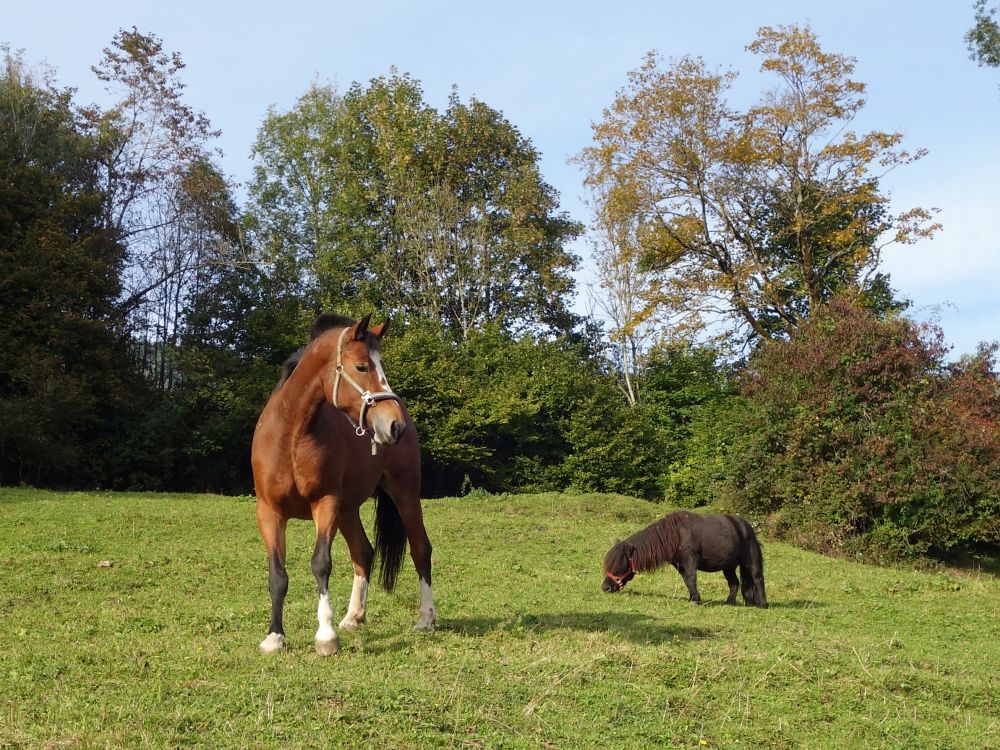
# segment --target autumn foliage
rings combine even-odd
[[[805,546],[826,552],[859,554],[871,558],[897,558],[947,551],[973,542],[1000,542],[1000,388],[995,361],[996,345],[954,364],[946,364],[940,330],[901,318],[886,320],[839,299],[815,315],[788,340],[770,342],[761,348],[743,377],[742,388],[748,406],[730,457],[729,480],[735,504],[746,511],[768,519],[775,533]]]

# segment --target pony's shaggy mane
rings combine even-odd
[[[621,542],[623,559],[627,553],[637,571],[649,570],[674,561],[679,545],[679,523],[683,523],[683,516],[670,514]],[[622,568],[609,568],[609,570],[618,570]],[[625,570],[629,566],[625,561]]]

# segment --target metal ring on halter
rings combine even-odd
[[[355,432],[358,437],[362,436],[366,434],[366,429],[363,425],[359,425],[355,427]]]

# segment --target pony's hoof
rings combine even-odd
[[[261,653],[266,654],[277,653],[285,651],[285,642],[284,635],[272,632],[260,643],[259,648]]]
[[[318,640],[315,641],[315,649],[317,654],[321,656],[328,657],[337,653],[340,647],[339,638],[335,637],[334,639],[322,641]]]
[[[339,629],[351,631],[356,630],[367,621],[364,615],[357,617],[346,616],[339,624]]]

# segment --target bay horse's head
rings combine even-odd
[[[406,428],[406,418],[398,396],[392,390],[386,378],[380,355],[380,343],[388,328],[388,322],[370,327],[371,313],[357,322],[352,321],[340,331],[333,330],[325,334],[331,338],[330,344],[336,348],[331,354],[331,375],[327,380],[326,399],[349,418],[359,436],[371,431],[374,443],[389,445],[397,442]],[[320,316],[312,328],[314,337],[323,333],[324,321],[331,321],[327,316]]]
[[[617,541],[607,554],[605,560],[605,575],[602,585],[602,590],[607,593],[614,593],[622,590],[628,582],[632,580],[636,573],[635,560],[635,550],[621,541]]]

